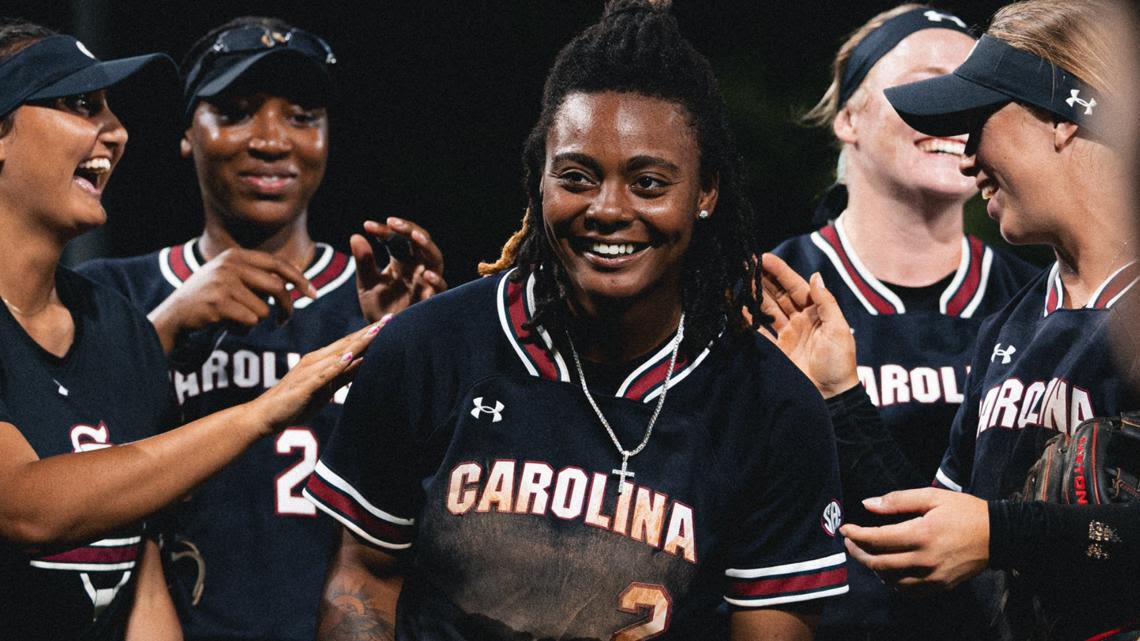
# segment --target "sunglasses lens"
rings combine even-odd
[[[309,33],[295,29],[285,33],[275,32],[270,29],[252,26],[234,29],[219,35],[214,48],[217,53],[233,53],[259,50],[282,46],[297,50],[311,57],[321,60],[327,64],[336,62],[330,46],[322,39]]]

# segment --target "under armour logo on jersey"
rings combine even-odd
[[[948,20],[955,23],[961,28],[966,29],[967,25],[958,17],[933,10],[929,10],[923,14],[929,21],[941,23],[944,20]]]
[[[1079,104],[1085,108],[1084,114],[1089,115],[1093,113],[1093,108],[1098,104],[1094,97],[1086,101],[1080,98],[1079,99],[1080,89],[1075,89],[1071,90],[1071,97],[1064,101],[1072,108],[1075,104]]]
[[[472,416],[478,420],[484,413],[493,415],[492,422],[500,422],[502,419],[502,412],[505,407],[501,401],[495,401],[494,407],[483,404],[483,397],[477,397],[473,399],[474,404],[474,408],[471,412]]]
[[[833,500],[825,507],[821,516],[821,524],[824,530],[829,536],[834,537],[842,524],[842,511],[837,501]]]
[[[996,343],[991,357],[991,362],[993,362],[999,357],[1001,357],[1001,364],[1009,364],[1012,359],[1012,355],[1017,351],[1015,346],[1009,345],[1008,349],[1003,350],[1001,347],[1001,343]]]

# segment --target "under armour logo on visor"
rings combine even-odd
[[[1064,101],[1072,108],[1075,104],[1079,104],[1085,108],[1084,115],[1091,115],[1093,112],[1093,108],[1098,104],[1094,97],[1087,101],[1079,98],[1080,89],[1074,89],[1070,91],[1072,96]]]
[[[479,419],[484,413],[493,415],[492,422],[500,422],[502,419],[502,412],[505,408],[504,404],[499,401],[495,401],[494,406],[483,405],[483,397],[477,397],[473,399],[474,404],[474,408],[470,413],[474,418]]]
[[[930,22],[941,22],[944,20],[948,20],[953,22],[965,30],[968,26],[959,18],[950,14],[946,14],[933,10],[929,10],[923,14]]]
[[[999,357],[1001,357],[1001,364],[1009,364],[1012,359],[1012,355],[1017,351],[1015,346],[1011,345],[1005,350],[1001,349],[1001,343],[996,343],[991,358],[991,362],[993,362]]]

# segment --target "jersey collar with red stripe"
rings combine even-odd
[[[1108,276],[1090,298],[1083,309],[1108,309],[1134,286],[1140,278],[1140,263],[1133,261],[1125,265]],[[1046,298],[1044,307],[1043,316],[1047,316],[1053,312],[1063,308],[1064,294],[1064,288],[1060,273],[1060,264],[1055,262],[1049,271]]]
[[[870,315],[906,313],[905,305],[900,298],[866,268],[856,253],[846,233],[842,215],[831,224],[811,234],[812,241],[829,259],[837,272]],[[993,252],[978,239],[971,236],[963,236],[962,241],[960,264],[949,284],[940,296],[940,313],[970,319],[984,298],[993,259]]]
[[[533,341],[531,332],[523,326],[531,321],[535,309],[533,292],[535,278],[532,273],[522,282],[514,282],[510,277],[514,270],[502,276],[497,289],[497,308],[502,330],[525,368],[533,376],[549,380],[567,382],[576,381],[566,360],[554,345],[548,333],[539,326],[537,331],[541,344]],[[662,391],[672,351],[671,342],[663,347],[626,377],[615,396],[646,402],[654,401]],[[688,377],[707,357],[710,351],[707,347],[691,361],[680,354],[669,382],[670,389]]]
[[[355,263],[352,257],[336,251],[330,246],[324,243],[316,243],[316,250],[313,260],[303,274],[317,291],[319,297],[332,291],[355,274]],[[166,248],[160,251],[158,257],[160,269],[164,277],[176,289],[203,266],[197,256],[196,246],[199,240],[195,238],[184,244]],[[293,301],[294,308],[300,309],[308,306],[314,300],[303,296],[293,288],[292,284],[287,284]]]

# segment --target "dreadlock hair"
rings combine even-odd
[[[570,290],[567,277],[544,232],[540,186],[544,171],[547,134],[561,105],[569,94],[610,92],[629,93],[662,99],[685,107],[699,147],[701,181],[720,180],[716,214],[695,224],[692,240],[684,258],[681,298],[686,321],[683,351],[691,355],[700,351],[724,329],[740,332],[749,326],[740,310],[747,308],[756,319],[764,318],[758,306],[759,273],[754,212],[742,189],[742,164],[728,127],[727,112],[709,62],[682,36],[675,18],[668,13],[669,2],[642,0],[612,0],[600,21],[577,36],[559,52],[545,83],[540,118],[527,139],[523,155],[524,185],[529,203],[520,229],[509,238],[498,261],[479,265],[483,276],[518,266],[511,278],[517,281],[535,273],[533,325],[542,325],[556,341],[566,329],[569,311],[566,304]]]

